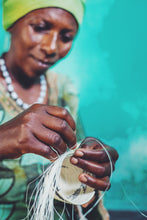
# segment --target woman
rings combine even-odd
[[[57,75],[47,70],[69,52],[83,17],[84,7],[84,3],[80,0],[36,0],[32,1],[28,0],[23,1],[13,0],[3,0],[3,7],[4,13],[3,20],[4,27],[11,35],[11,43],[9,51],[3,54],[0,60],[0,97],[1,115],[0,138],[1,142],[0,147],[0,156],[1,160],[0,165],[1,169],[0,192],[0,219],[22,219],[27,215],[25,197],[27,189],[27,185],[38,177],[42,172],[42,164],[48,163],[55,160],[58,156],[62,154],[69,148],[76,144],[76,129],[75,122],[77,110],[77,99],[76,94],[69,79]],[[89,175],[85,173],[80,174],[79,179],[82,182],[96,190],[106,190],[110,185],[109,181],[110,173],[110,165],[109,160],[104,150],[100,148],[96,142],[92,141],[75,152],[74,156],[71,159],[71,163],[84,169],[84,171],[90,172],[94,175]],[[108,146],[105,146],[110,154],[114,164],[118,157],[116,150]],[[70,206],[67,204],[67,210],[64,217],[71,219],[70,214]],[[95,209],[91,215],[95,215],[95,219],[103,219]],[[79,210],[75,206],[75,218],[79,219]],[[62,204],[57,202],[57,206],[62,209]],[[84,210],[92,204],[85,204]],[[31,193],[34,187],[31,183],[32,188],[29,187]],[[44,156],[47,160],[42,159]]]

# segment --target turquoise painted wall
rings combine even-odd
[[[87,4],[84,22],[79,32],[79,35],[75,41],[74,46],[69,56],[53,68],[60,73],[68,74],[73,80],[77,86],[80,92],[80,106],[79,110],[84,127],[87,136],[95,136],[117,148],[120,155],[116,170],[112,178],[112,186],[110,190],[105,196],[105,204],[110,209],[136,210],[129,200],[129,198],[142,210],[147,210],[147,117],[147,42],[147,0],[87,0]],[[4,41],[4,33],[0,25],[0,52],[7,47],[7,39]],[[121,184],[123,185],[129,197],[128,199],[123,191]]]

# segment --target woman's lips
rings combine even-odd
[[[39,59],[33,56],[30,57],[33,58],[33,59],[37,64],[39,67],[47,69],[48,68],[54,64],[56,62],[51,62],[44,60]]]

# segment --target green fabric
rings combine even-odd
[[[15,159],[6,159],[0,161],[0,220],[19,220],[25,218],[27,214],[27,208],[26,203],[28,204],[30,200],[31,195],[38,181],[38,178],[42,173],[45,167],[49,164],[49,160],[35,154],[24,154],[21,158]],[[68,109],[76,121],[77,116],[78,100],[77,93],[76,89],[69,78],[63,75],[59,75],[55,73],[49,72],[47,74],[47,80],[50,88],[49,95],[49,101],[50,105],[54,105],[61,106]],[[13,118],[23,110],[17,106],[14,100],[11,99],[8,92],[6,92],[4,87],[0,82],[0,125]],[[79,220],[81,214],[77,212],[76,207],[69,204],[64,205],[63,202],[55,201],[55,206],[58,212],[63,215],[63,219],[66,220],[72,219],[71,214],[74,213],[74,220]],[[89,215],[87,219],[89,220],[93,219],[98,220],[102,220],[98,211],[98,207],[96,207],[93,212]],[[78,129],[78,122],[77,125],[77,133],[79,133],[79,139],[82,139],[81,134],[82,129]],[[59,220],[59,216],[55,212],[55,216],[54,220]],[[27,196],[27,203],[26,200],[26,194]]]
[[[37,178],[42,174],[43,170],[43,165],[47,166],[50,162],[46,159],[38,155],[32,154],[24,154],[21,158],[15,159],[8,159],[0,161],[0,220],[19,220],[25,218],[27,214],[26,199],[26,191],[27,193],[27,200],[28,202],[37,182]],[[50,89],[49,95],[49,99],[50,105],[56,105],[64,107],[69,109],[74,118],[76,118],[78,103],[77,92],[75,88],[70,79],[65,76],[53,73],[47,72],[47,79]],[[17,106],[14,100],[10,98],[8,93],[5,90],[4,86],[0,82],[0,125],[15,117],[17,115],[23,110]],[[56,207],[61,214],[64,207],[62,203],[56,201]],[[55,220],[60,219],[56,215]],[[65,213],[64,219],[67,219]]]
[[[78,23],[79,25],[82,21],[82,20],[84,12],[84,4],[85,0],[3,0],[3,25],[5,30],[6,30],[10,27],[19,19],[27,14],[33,10],[35,10],[41,8],[52,7],[56,7],[61,8],[69,12],[74,16]]]

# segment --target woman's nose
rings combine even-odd
[[[48,57],[49,56],[53,57],[56,56],[58,53],[58,36],[57,32],[51,32],[47,34],[44,34],[43,37],[41,45],[41,48],[45,53]]]

